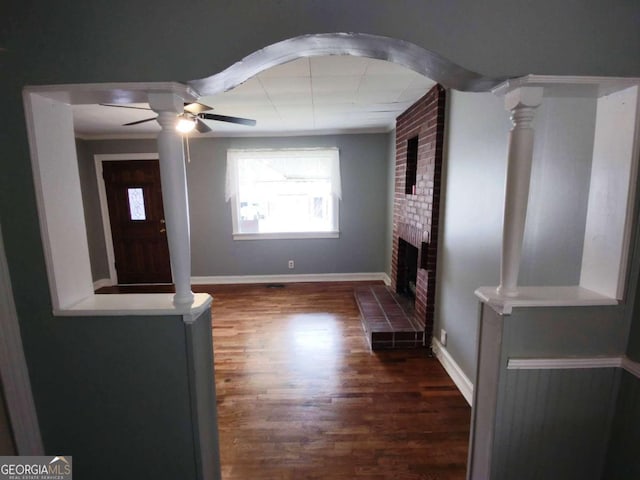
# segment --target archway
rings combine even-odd
[[[329,33],[304,35],[275,43],[253,53],[221,72],[208,77],[186,82],[201,95],[213,95],[230,89],[242,83],[253,76],[265,70],[301,57],[308,57],[326,55],[350,55],[366,57],[393,62],[428,77],[447,88],[475,92],[488,91],[505,80],[490,78],[464,68],[452,62],[438,54],[406,41],[376,35],[357,33]]]

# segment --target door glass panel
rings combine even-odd
[[[130,220],[146,220],[146,214],[144,202],[143,189],[141,188],[128,188],[128,194],[130,214]]]

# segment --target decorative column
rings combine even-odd
[[[173,93],[149,93],[149,103],[152,109],[158,113],[157,120],[162,129],[158,136],[158,148],[163,202],[172,273],[176,291],[174,298],[174,305],[179,306],[189,305],[193,302],[194,296],[191,290],[191,271],[190,230],[185,165],[182,139],[175,127],[178,114],[183,112],[183,99]]]
[[[528,200],[534,140],[534,131],[532,124],[536,108],[541,104],[544,90],[540,87],[520,87],[507,93],[505,97],[505,108],[511,111],[511,118],[513,125],[509,137],[504,216],[503,223],[503,236],[501,266],[501,281],[498,290],[499,294],[513,297],[518,295],[517,283],[518,279]]]

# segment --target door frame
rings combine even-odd
[[[110,161],[149,160],[159,160],[159,153],[131,153],[129,154],[95,154],[94,159],[102,221],[105,240],[106,251],[109,270],[109,276],[108,283],[98,280],[94,286],[96,288],[103,286],[118,284],[117,273],[115,266],[115,257],[111,226],[107,200],[106,189],[103,173],[103,161]]]

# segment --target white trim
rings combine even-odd
[[[565,76],[529,74],[521,77],[509,79],[490,90],[496,95],[505,95],[508,91],[525,86],[539,86],[544,88],[545,97],[560,97],[575,96],[579,93],[581,97],[594,98],[610,94],[638,84],[640,78],[624,77],[580,76]]]
[[[17,451],[18,455],[31,455],[40,456],[44,455],[44,451],[28,373],[14,300],[2,236],[0,227],[0,374]]]
[[[304,148],[262,148],[240,149],[231,148],[227,149],[227,153],[225,189],[225,201],[231,203],[232,223],[232,236],[234,240],[294,239],[325,238],[339,238],[341,189],[340,162],[340,149],[336,147],[306,147]],[[258,157],[265,159],[276,159],[286,161],[291,161],[295,159],[318,160],[326,163],[327,171],[315,172],[330,182],[330,191],[328,197],[331,203],[329,211],[330,219],[326,222],[331,224],[326,226],[331,230],[313,231],[303,231],[251,232],[241,231],[240,214],[240,198],[247,193],[241,191],[241,161],[254,161]]]
[[[473,384],[447,350],[437,339],[433,338],[432,341],[432,349],[434,354],[467,402],[471,407],[473,402]]]
[[[176,82],[112,82],[107,83],[66,84],[54,85],[28,86],[23,89],[29,93],[34,93],[47,98],[70,105],[102,103],[148,103],[148,94],[153,92],[164,93],[174,93],[188,101],[196,101],[201,95],[190,86]]]
[[[356,281],[385,281],[386,273],[382,272],[372,272],[370,273],[341,273],[319,274],[294,274],[272,275],[250,275],[228,276],[192,276],[191,281],[192,285],[223,284],[245,284],[278,283],[317,282],[333,282]]]
[[[283,239],[307,239],[330,238],[339,238],[339,232],[281,232],[277,233],[233,233],[233,240],[260,240]]]
[[[94,160],[97,184],[103,228],[109,271],[109,285],[113,285],[117,284],[117,273],[115,267],[115,256],[106,193],[106,189],[103,174],[103,161],[151,160],[159,160],[159,153],[132,153],[128,154],[94,154]]]
[[[54,311],[54,315],[67,317],[78,316],[89,316],[93,317],[104,316],[171,316],[178,315],[182,316],[184,321],[189,323],[211,305],[212,298],[209,294],[203,293],[194,294],[193,304],[174,304],[174,295],[170,293],[151,293],[149,294],[95,294],[82,300],[71,306],[64,309]]]
[[[93,282],[93,285],[94,291],[99,289],[103,287],[115,285],[115,284],[111,279],[107,278],[103,278]]]
[[[153,140],[157,139],[157,133],[153,133],[145,134],[141,133],[129,134],[85,134],[76,132],[74,137],[81,140],[90,141],[113,140]]]
[[[384,281],[385,285],[390,286],[391,284],[391,279],[389,275],[385,272],[383,274],[383,283]]]
[[[640,379],[640,363],[634,361],[625,356],[618,356],[616,357],[584,357],[578,358],[574,357],[564,358],[511,358],[508,360],[507,369],[511,370],[530,369],[548,370],[549,369],[584,369],[607,368],[621,368]]]
[[[488,304],[500,315],[510,315],[514,307],[553,307],[578,306],[618,305],[617,299],[597,293],[579,286],[528,286],[524,287],[517,287],[517,293],[514,297],[498,293],[497,287],[480,287],[474,293],[481,301]]]
[[[529,370],[570,369],[584,369],[607,368],[623,368],[623,357],[605,357],[577,358],[573,358],[509,358],[507,366],[507,370]]]
[[[640,380],[640,363],[634,361],[625,356],[622,360],[622,368],[629,373],[633,375]]]

